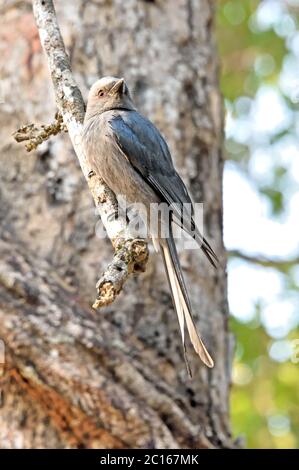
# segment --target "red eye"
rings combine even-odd
[[[99,90],[98,95],[99,97],[103,97],[104,95],[104,91],[103,90]]]

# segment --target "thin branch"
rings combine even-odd
[[[251,263],[259,265],[265,267],[274,268],[284,272],[294,266],[299,265],[299,257],[296,257],[284,260],[272,258],[272,259],[261,256],[263,255],[258,256],[254,255],[249,255],[238,250],[228,250],[228,256],[232,258],[239,258]]]
[[[113,302],[115,298],[121,290],[125,280],[131,272],[143,272],[148,258],[148,252],[147,247],[143,240],[136,240],[136,239],[128,242],[117,250],[114,256],[113,262],[108,267],[97,283],[97,287],[99,295],[93,305],[95,309]]]
[[[55,121],[49,125],[42,125],[39,127],[34,124],[31,124],[23,126],[12,134],[14,138],[18,143],[26,141],[30,141],[25,145],[26,150],[29,152],[36,149],[40,144],[47,140],[52,136],[54,136],[63,131],[67,131],[67,130],[63,122],[63,117],[58,111],[55,116]]]
[[[60,31],[53,2],[52,0],[33,0],[33,10],[42,46],[46,55],[55,93],[56,101],[59,112],[67,129],[82,170],[109,237],[115,249],[114,259],[97,283],[98,296],[92,307],[96,308],[112,303],[121,289],[130,273],[144,271],[148,256],[146,240],[136,239],[130,232],[125,216],[114,217],[117,212],[117,201],[115,195],[98,176],[88,161],[83,151],[82,143],[82,133],[85,110],[84,100],[72,74],[70,63]],[[62,130],[62,123],[59,126],[39,129],[35,125],[26,126],[17,131],[19,141],[29,138],[29,148],[39,144],[41,140]]]

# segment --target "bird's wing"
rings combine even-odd
[[[135,111],[132,111],[124,113],[120,113],[112,118],[109,122],[117,144],[122,152],[134,168],[161,199],[171,205],[175,221],[188,233],[196,239],[205,254],[214,266],[217,258],[214,252],[209,244],[201,234],[196,226],[192,216],[193,214],[193,207],[192,202],[185,185],[173,166],[172,159],[167,144],[155,126],[147,119]],[[187,207],[183,204],[188,204],[190,209],[189,215]]]

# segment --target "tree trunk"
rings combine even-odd
[[[41,145],[35,153],[29,154],[12,140],[11,133],[23,124],[30,122],[51,122],[55,112],[55,103],[47,68],[31,10],[26,2],[4,3],[0,32],[5,47],[1,50],[2,94],[0,125],[2,153],[0,199],[0,334],[5,346],[5,366],[1,381],[3,399],[0,417],[0,448],[64,447],[123,448],[225,447],[231,445],[228,414],[231,350],[229,343],[225,259],[222,237],[222,111],[217,76],[217,60],[213,37],[214,2],[207,0],[112,0],[93,1],[75,0],[66,6],[60,1],[56,5],[61,30],[71,58],[73,70],[84,95],[95,80],[102,75],[123,76],[131,87],[137,107],[155,123],[165,136],[179,171],[197,201],[204,201],[204,231],[221,261],[217,271],[210,267],[199,250],[179,252],[200,330],[215,361],[215,368],[208,371],[190,349],[191,367],[194,372],[193,380],[189,379],[185,367],[178,325],[160,256],[152,251],[146,272],[130,279],[113,305],[95,313],[90,307],[95,295],[95,282],[113,255],[110,241],[96,236],[101,223],[93,210],[93,202],[67,136],[57,136]]]

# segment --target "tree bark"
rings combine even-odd
[[[10,135],[23,123],[51,121],[55,112],[55,100],[31,9],[26,2],[6,3],[0,20],[2,41],[6,46],[1,52],[2,72],[1,152],[2,156],[0,198],[0,335],[5,345],[5,369],[2,378],[3,400],[0,417],[0,446],[9,448],[54,447],[123,448],[226,447],[231,445],[228,413],[231,353],[226,292],[226,262],[222,239],[222,112],[217,75],[217,59],[213,37],[214,2],[206,0],[96,1],[75,0],[66,6],[61,2],[56,3],[58,18],[76,78],[84,95],[95,80],[102,75],[124,76],[131,87],[137,107],[160,128],[169,144],[178,169],[197,201],[203,201],[205,232],[220,259],[220,268],[216,271],[210,267],[199,251],[186,251],[180,253],[197,321],[215,361],[215,369],[209,370],[201,365],[190,347],[191,366],[194,372],[193,380],[189,379],[185,367],[178,326],[160,257],[151,251],[146,272],[128,280],[118,299],[110,306],[98,312],[91,310],[96,280],[113,254],[109,240],[97,237],[100,225],[94,212],[92,199],[66,134],[53,137],[28,156]]]

